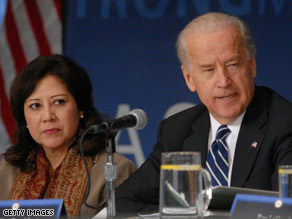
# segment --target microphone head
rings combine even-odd
[[[137,120],[137,122],[135,126],[133,128],[137,130],[143,129],[146,125],[148,121],[148,117],[145,111],[141,109],[136,109],[132,110],[129,114],[135,116]]]

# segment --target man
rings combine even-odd
[[[208,13],[195,19],[185,27],[178,37],[177,48],[178,56],[181,62],[181,68],[187,85],[191,92],[197,92],[202,104],[186,110],[164,120],[160,125],[157,137],[157,142],[151,154],[141,167],[126,180],[116,191],[116,204],[118,214],[125,212],[139,212],[159,206],[160,157],[162,152],[177,151],[197,151],[201,153],[202,166],[207,168],[211,172],[213,185],[222,185],[269,190],[278,190],[278,166],[282,164],[292,164],[292,103],[285,99],[269,88],[255,86],[254,81],[257,73],[256,69],[255,48],[254,42],[246,25],[236,17],[221,13]],[[212,152],[214,161],[213,143],[216,137],[217,130],[223,124],[229,131],[224,142],[227,146],[227,171],[221,182],[216,172],[212,170]]]

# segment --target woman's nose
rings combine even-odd
[[[55,117],[53,110],[52,111],[51,107],[47,106],[48,107],[44,107],[43,120],[44,121],[50,121],[54,119]]]

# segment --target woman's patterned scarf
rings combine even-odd
[[[37,156],[37,170],[30,173],[19,171],[16,177],[16,179],[10,193],[9,198],[11,200],[38,199],[64,199],[64,203],[66,210],[67,216],[74,217],[79,215],[80,209],[83,202],[83,198],[86,190],[88,180],[84,164],[81,155],[77,153],[77,148],[72,147],[62,162],[50,176],[50,165],[43,150],[40,150]],[[93,163],[93,159],[87,156],[86,158],[89,170],[91,169]]]

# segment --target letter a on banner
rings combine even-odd
[[[130,142],[130,145],[127,145],[119,144],[119,140],[120,138],[121,132],[118,132],[118,133],[115,140],[116,142],[116,151],[122,154],[134,154],[132,155],[136,158],[135,159],[137,166],[139,166],[143,163],[145,159],[140,140],[138,133],[135,129],[131,128],[129,128],[125,130],[127,130]],[[116,118],[118,118],[130,113],[130,106],[127,104],[119,104],[118,107]]]

